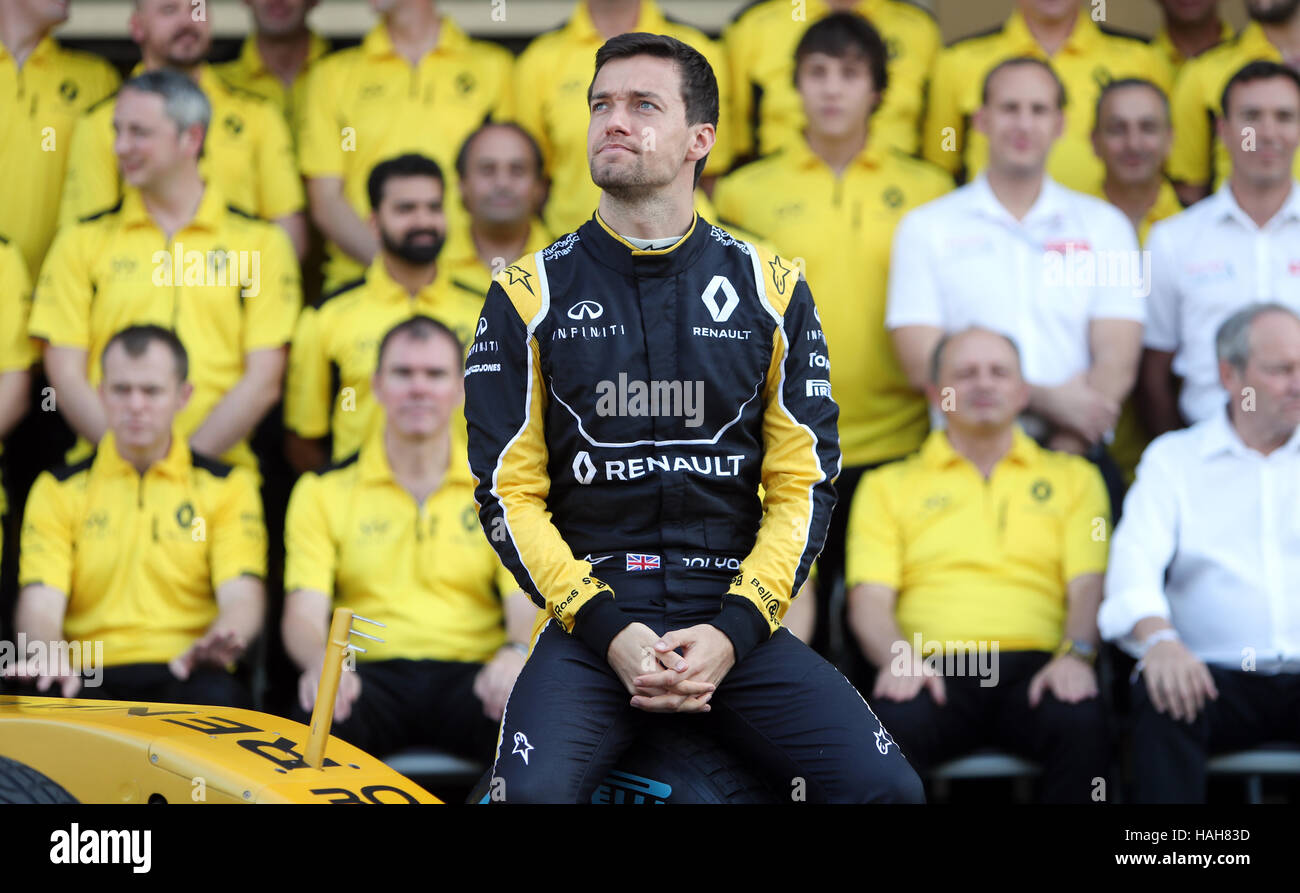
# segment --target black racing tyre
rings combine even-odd
[[[714,743],[712,739],[684,724],[652,725],[594,791],[591,802],[597,804],[636,805],[669,804],[769,804],[780,802],[761,781],[730,753]],[[468,803],[486,803],[489,795],[492,774],[490,768],[471,792]]]
[[[0,756],[0,804],[75,804],[79,802],[61,786],[43,774],[28,766],[5,757]]]

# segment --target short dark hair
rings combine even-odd
[[[534,161],[536,174],[539,179],[544,178],[544,159],[539,145],[530,133],[515,122],[488,122],[479,126],[464,140],[459,149],[455,162],[455,169],[459,178],[464,180],[468,166],[470,150],[473,143],[484,132],[494,129],[504,129],[512,131],[524,139],[531,151]]]
[[[1011,347],[1016,359],[1017,369],[1023,378],[1023,368],[1020,350],[1015,340],[1004,333],[980,326],[970,326],[961,330],[944,333],[936,344],[932,353],[929,372],[931,383],[938,385],[942,365],[942,356],[951,341],[959,337],[972,332],[982,332],[994,335],[1001,338]]]
[[[709,123],[716,128],[719,118],[719,97],[717,81],[709,62],[702,54],[687,44],[669,36],[638,32],[633,32],[615,36],[604,43],[597,52],[593,77],[587,92],[588,105],[590,105],[595,78],[608,61],[643,55],[669,59],[676,62],[681,81],[681,89],[687,125]],[[694,184],[698,184],[707,161],[707,155],[696,162]]]
[[[1038,58],[1030,56],[1021,56],[1007,59],[994,66],[985,77],[982,85],[981,98],[981,105],[987,105],[989,100],[990,85],[995,76],[1004,70],[1017,67],[1029,66],[1036,67],[1046,72],[1054,82],[1057,88],[1057,109],[1064,109],[1067,101],[1066,89],[1061,79],[1048,63]]]
[[[112,347],[120,344],[129,357],[140,357],[145,353],[151,343],[161,343],[173,354],[178,382],[186,382],[188,375],[188,354],[184,346],[174,331],[154,324],[136,324],[120,330],[111,337],[105,346],[100,358],[101,372],[106,373],[106,359]]]
[[[464,347],[455,333],[443,323],[426,315],[415,315],[392,327],[384,336],[380,343],[377,354],[376,371],[381,369],[384,354],[391,341],[398,337],[409,337],[419,341],[425,341],[438,335],[446,336],[455,347],[458,365],[463,369],[464,363]]]
[[[850,12],[836,12],[816,22],[805,31],[796,48],[793,78],[797,87],[799,66],[807,55],[818,53],[837,58],[857,56],[866,59],[876,92],[883,93],[888,83],[887,59],[888,51],[884,40],[875,27],[863,16]]]
[[[1267,60],[1258,60],[1246,64],[1230,78],[1224,88],[1220,98],[1221,116],[1225,118],[1229,115],[1229,99],[1231,91],[1238,85],[1261,80],[1266,80],[1280,77],[1289,79],[1300,92],[1300,74],[1288,66]]]
[[[1099,93],[1095,108],[1093,129],[1096,129],[1100,120],[1102,107],[1107,98],[1113,93],[1122,89],[1135,88],[1144,88],[1154,92],[1158,96],[1164,110],[1166,124],[1170,122],[1170,106],[1168,96],[1160,86],[1149,80],[1142,78],[1130,77],[1113,80],[1106,84]]]
[[[405,177],[430,177],[437,180],[445,191],[445,179],[440,165],[429,157],[416,153],[408,153],[381,161],[372,168],[367,183],[368,194],[371,208],[376,209],[381,204],[386,184],[389,179]]]

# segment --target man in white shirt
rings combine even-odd
[[[1219,329],[1215,341],[1226,406],[1195,426],[1158,437],[1144,454],[1113,540],[1099,625],[1102,636],[1138,657],[1142,681],[1133,688],[1135,800],[1139,802],[1196,802],[1204,800],[1207,756],[1277,740],[1300,741],[1300,564],[1300,317],[1282,304],[1252,304],[1232,315]]]
[[[1293,158],[1300,144],[1300,73],[1271,61],[1250,62],[1229,80],[1223,95],[1224,116],[1219,122],[1220,139],[1232,157],[1232,175],[1215,194],[1152,228],[1147,245],[1150,252],[1152,277],[1138,397],[1146,428],[1154,435],[1196,423],[1219,413],[1225,398],[1209,335],[1235,310],[1252,301],[1276,301],[1300,310],[1300,193],[1292,173]],[[1183,380],[1180,394],[1174,375]]]
[[[1021,345],[1025,377],[1031,386],[1029,416],[1021,420],[1027,432],[1051,448],[1095,456],[1117,420],[1121,403],[1134,384],[1140,352],[1145,279],[1134,231],[1122,213],[1102,200],[1063,188],[1045,174],[1046,159],[1063,126],[1064,89],[1050,67],[1038,59],[1014,58],[992,69],[985,82],[983,107],[976,113],[974,125],[989,137],[990,159],[987,171],[969,184],[904,216],[895,234],[886,318],[903,368],[915,390],[924,390],[930,357],[942,334],[978,325],[1006,334]]]

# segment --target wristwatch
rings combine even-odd
[[[1069,655],[1073,656],[1091,665],[1095,664],[1098,652],[1096,647],[1086,642],[1065,637],[1055,652],[1054,657]]]

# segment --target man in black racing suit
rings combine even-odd
[[[822,802],[921,802],[921,782],[861,696],[842,675],[780,625],[824,542],[840,460],[825,343],[808,285],[788,261],[711,225],[692,211],[693,190],[715,136],[719,98],[713,72],[700,54],[670,37],[625,33],[600,48],[590,91],[589,161],[602,197],[591,222],[500,272],[489,292],[466,366],[469,455],[483,528],[520,585],[548,615],[505,708],[496,754],[493,790],[511,802],[584,802],[648,722],[696,722],[778,788]]]

